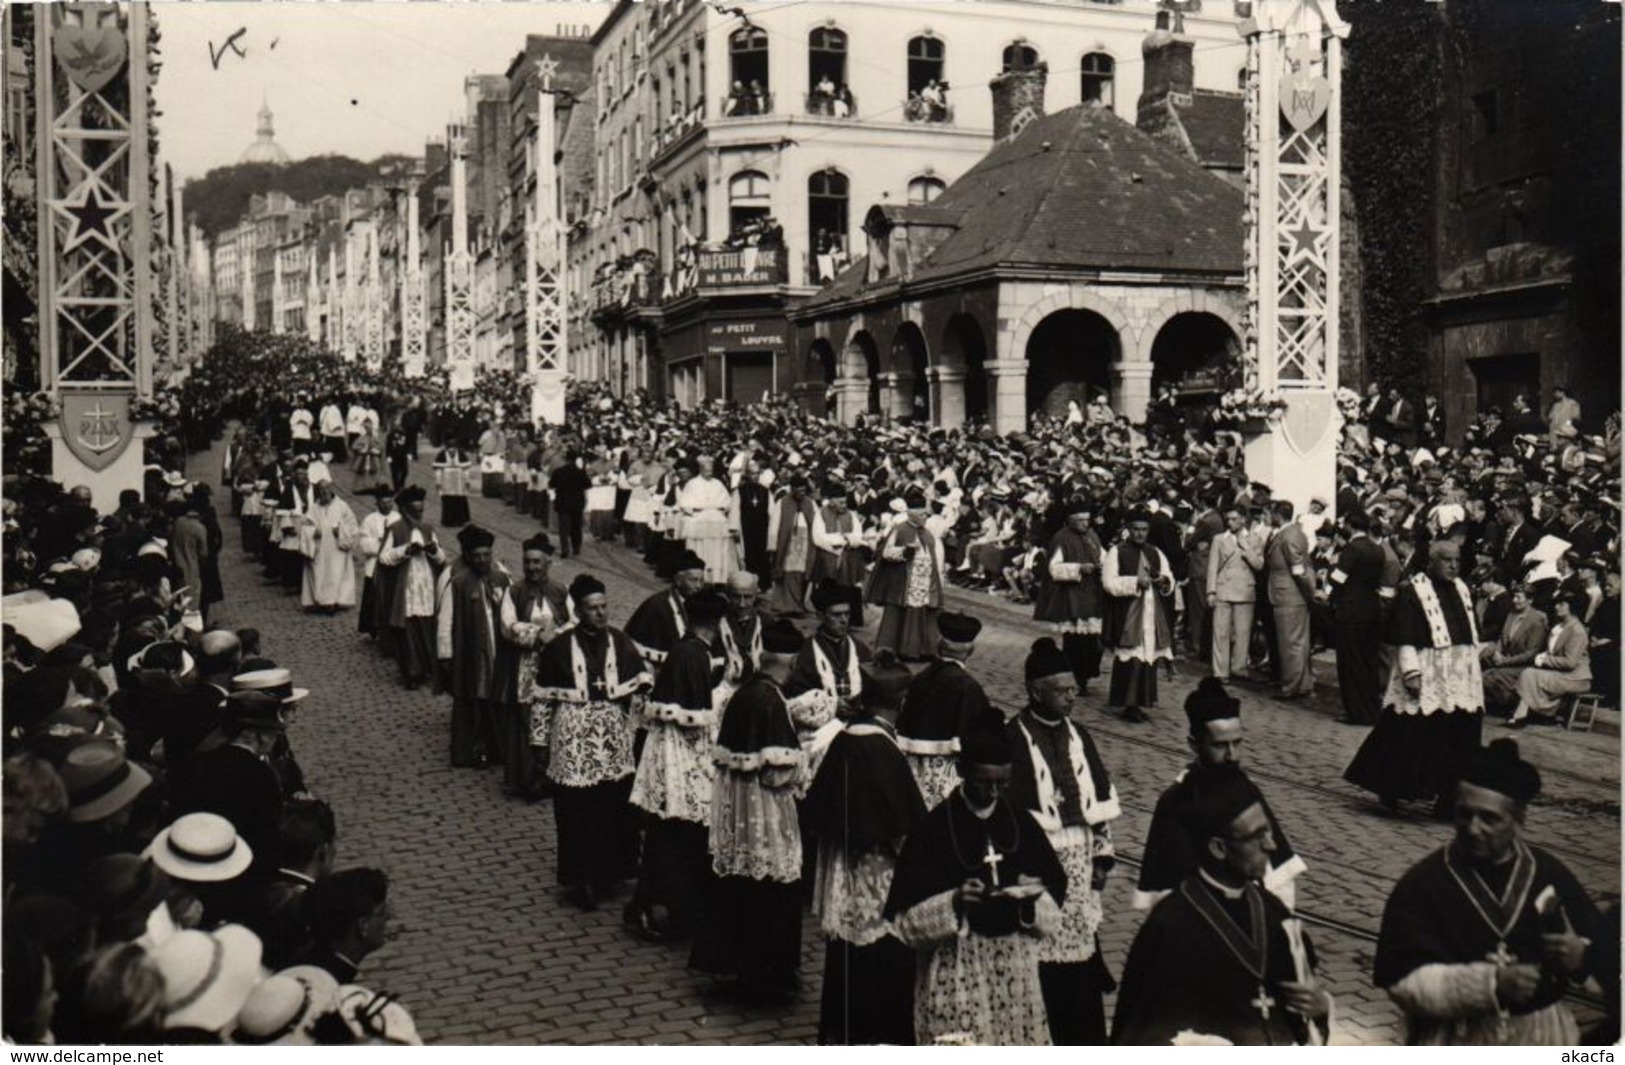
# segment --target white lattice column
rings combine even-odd
[[[445,306],[447,363],[450,371],[450,388],[454,392],[471,390],[475,383],[474,343],[476,318],[473,302],[473,260],[469,249],[466,198],[466,161],[467,143],[461,128],[456,127],[448,139],[451,157],[452,213],[452,241],[445,257]]]
[[[315,243],[311,242],[306,247],[307,269],[304,298],[306,338],[313,343],[319,343],[321,339],[321,292]]]
[[[407,218],[406,261],[401,272],[401,292],[402,350],[403,372],[407,378],[420,378],[426,373],[427,345],[426,295],[422,270],[417,189],[414,185],[407,190]]]
[[[44,426],[51,439],[51,475],[65,485],[87,485],[98,508],[112,509],[120,490],[142,486],[142,439],[147,430],[132,419],[133,399],[151,394],[154,357],[152,321],[153,301],[164,279],[154,276],[151,242],[154,206],[149,185],[154,175],[148,153],[147,66],[148,5],[70,3],[36,6],[34,34],[35,121],[39,360],[40,385],[61,400],[61,418]]]
[[[245,226],[242,230],[243,234],[239,241],[239,293],[242,306],[242,325],[245,330],[252,331],[258,327],[256,280],[257,252],[256,232],[253,226]]]
[[[365,286],[362,304],[362,355],[367,365],[374,371],[381,367],[385,349],[385,327],[384,304],[381,275],[381,257],[377,222],[373,220],[367,223],[365,242]]]
[[[273,277],[271,295],[271,314],[270,331],[279,336],[284,330],[284,320],[286,311],[284,296],[284,275],[281,248],[275,248],[272,253],[273,267]]]
[[[567,342],[565,274],[565,234],[558,210],[558,177],[555,159],[557,142],[552,80],[558,64],[546,54],[535,64],[538,87],[537,124],[533,153],[535,188],[533,200],[527,207],[527,247],[525,284],[526,328],[526,366],[532,385],[530,417],[533,424],[564,424]]]
[[[1241,30],[1248,43],[1246,107],[1248,312],[1244,338],[1248,385],[1268,399],[1284,399],[1285,410],[1248,429],[1245,454],[1248,474],[1302,509],[1312,496],[1334,499],[1339,417],[1335,401],[1338,378],[1340,213],[1337,199],[1340,186],[1342,40],[1349,32],[1331,0],[1259,0]]]
[[[340,285],[337,262],[337,245],[330,245],[328,249],[327,281],[324,302],[326,313],[323,340],[326,347],[332,351],[337,351],[342,347],[343,327],[342,319],[343,313]]]

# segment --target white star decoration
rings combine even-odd
[[[543,90],[552,88],[553,77],[560,64],[549,54],[545,54],[539,60],[535,61],[535,65],[540,86]]]

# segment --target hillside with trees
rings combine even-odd
[[[239,164],[212,169],[202,178],[187,182],[184,191],[186,211],[211,238],[236,223],[247,210],[251,196],[280,190],[303,204],[326,195],[336,195],[400,173],[415,162],[408,156],[391,154],[367,163],[337,154],[308,157],[283,166],[268,164]]]

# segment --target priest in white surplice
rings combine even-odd
[[[304,570],[301,600],[303,608],[332,612],[341,607],[353,607],[356,602],[356,577],[351,551],[358,544],[360,528],[352,510],[346,502],[338,498],[332,481],[324,478],[315,485],[313,502],[303,520],[299,533],[300,548],[306,559]]]
[[[699,474],[682,486],[678,499],[678,506],[682,514],[682,534],[687,546],[705,562],[705,579],[708,584],[723,584],[739,568],[738,517],[734,507],[734,498],[726,483],[714,476],[714,463],[708,456],[698,459]]]

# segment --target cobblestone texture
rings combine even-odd
[[[333,618],[302,614],[296,600],[265,584],[237,548],[236,524],[227,516],[224,621],[260,627],[266,650],[312,691],[290,733],[313,790],[333,803],[340,827],[340,865],[375,865],[390,873],[396,922],[390,943],[363,965],[362,983],[400,995],[430,1042],[496,1044],[815,1043],[823,949],[810,917],[804,926],[802,996],[788,1009],[744,1009],[711,994],[709,979],[685,969],[686,948],[638,943],[620,928],[620,898],[584,915],[562,903],[554,886],[555,837],[549,804],[527,805],[501,796],[499,772],[449,768],[449,700],[400,687],[394,667],[355,632],[354,611]],[[1309,704],[1282,705],[1257,688],[1240,686],[1248,732],[1246,761],[1309,867],[1298,892],[1348,1041],[1391,1044],[1400,1038],[1396,1011],[1369,982],[1374,937],[1388,889],[1405,869],[1448,838],[1449,829],[1423,817],[1386,818],[1340,775],[1365,732],[1339,725],[1335,682],[1321,669],[1321,689]],[[1546,778],[1547,794],[1529,811],[1529,837],[1559,854],[1594,894],[1614,898],[1620,893],[1619,739],[1529,729],[1519,740]],[[1124,816],[1115,826],[1118,849],[1129,861],[1138,856],[1156,797],[1188,760],[1180,704],[1202,671],[1182,661],[1149,725],[1131,726],[1104,714],[1099,691],[1080,699],[1079,715],[1096,738],[1123,800]],[[955,604],[988,620],[971,665],[997,704],[1011,708],[1021,700],[1021,668],[1028,645],[1041,631],[1027,612],[1002,600],[954,589]],[[612,624],[621,624],[658,582],[636,556],[619,546],[589,543],[582,559],[557,562],[554,576],[564,582],[588,568],[608,584]],[[1129,906],[1135,868],[1125,862],[1107,885],[1102,939],[1109,967],[1118,976],[1140,918]],[[474,520],[498,534],[496,557],[518,574],[520,543],[537,524],[497,501],[471,497]],[[217,452],[194,459],[194,475],[214,476]],[[1356,931],[1314,925],[1315,916],[1333,917]],[[412,468],[418,484],[431,480],[422,458]],[[371,506],[344,491],[360,518]],[[353,488],[350,472],[340,470],[341,488]]]

